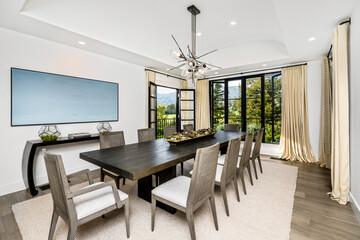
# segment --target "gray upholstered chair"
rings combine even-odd
[[[264,132],[264,128],[260,129],[259,129],[256,137],[255,144],[255,145],[252,151],[251,159],[253,166],[255,174],[256,179],[258,179],[258,177],[256,167],[256,161],[254,160],[258,159],[260,170],[261,173],[263,173],[261,161],[260,156],[260,150],[262,142]]]
[[[176,132],[176,126],[165,126],[163,129],[164,134],[164,138],[166,138],[172,135]]]
[[[123,131],[116,131],[114,132],[100,133],[100,149],[103,149],[115,147],[124,146],[125,144],[124,134]],[[105,175],[109,176],[109,177],[113,178],[118,188],[120,187],[120,181],[121,177],[123,180],[123,186],[125,183],[125,177],[120,176],[117,174],[105,169],[101,168],[101,172],[100,179],[102,181],[104,181]]]
[[[231,132],[239,132],[240,130],[240,125],[238,124],[225,124],[224,131]]]
[[[144,142],[156,140],[155,129],[153,128],[145,128],[143,129],[138,129],[138,142]]]
[[[239,156],[238,156],[241,140],[241,136],[240,138],[232,139],[229,142],[225,158],[224,165],[218,165],[217,168],[215,182],[216,185],[220,186],[227,216],[229,216],[229,209],[227,200],[226,189],[226,185],[233,182],[237,197],[237,200],[240,201],[239,192],[237,182],[237,170],[238,160]]]
[[[183,126],[184,132],[190,132],[194,130],[194,125],[192,124],[184,124]]]
[[[194,168],[192,177],[180,176],[170,180],[152,190],[152,210],[151,229],[154,231],[156,202],[160,201],[183,212],[185,211],[190,231],[191,239],[194,240],[196,239],[193,214],[195,210],[201,206],[208,200],[210,200],[211,207],[216,230],[218,230],[218,227],[216,211],[214,193],[215,178],[217,165],[217,156],[220,144],[218,143],[209,147],[198,149],[196,153]]]
[[[246,136],[245,140],[244,145],[238,166],[238,173],[240,177],[242,183],[243,189],[245,194],[247,194],[244,176],[244,169],[246,169],[247,168],[251,184],[253,185],[253,181],[251,172],[250,163],[251,154],[252,146],[254,135],[254,133],[248,133]]]
[[[45,153],[44,155],[46,168],[48,176],[53,202],[53,211],[49,235],[49,240],[53,238],[59,215],[68,225],[69,229],[67,240],[74,240],[78,226],[103,215],[111,211],[125,206],[125,217],[127,237],[129,238],[130,234],[129,225],[129,199],[127,194],[117,189],[114,181],[93,183],[89,170],[84,170],[80,172],[66,176],[65,169],[60,155]],[[67,179],[79,174],[87,174],[89,183],[90,185],[75,191],[71,191]]]

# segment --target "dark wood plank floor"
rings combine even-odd
[[[331,191],[330,174],[330,170],[322,168],[315,164],[308,164],[273,160],[280,164],[284,164],[297,166],[299,170],[292,218],[290,239],[344,239],[348,240],[355,239],[360,239],[360,226],[350,206],[349,205],[343,206],[332,200],[328,197],[327,192]],[[0,240],[13,240],[22,239],[13,214],[10,207],[14,204],[32,198],[26,190],[0,197]],[[72,179],[71,186],[87,180],[81,177]],[[192,162],[185,164],[185,173],[192,167]],[[95,179],[99,176],[99,170],[92,173]],[[49,190],[41,191],[39,196],[49,193]],[[269,156],[263,156],[264,159],[269,159]]]

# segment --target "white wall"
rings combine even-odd
[[[22,156],[26,140],[39,139],[37,132],[41,126],[11,127],[10,120],[10,68],[14,67],[88,78],[110,81],[119,83],[119,121],[111,124],[114,130],[123,130],[125,134],[125,139],[127,143],[137,142],[137,134],[136,129],[146,127],[146,115],[144,114],[146,102],[145,91],[145,75],[144,68],[81,50],[34,37],[0,28],[0,153],[0,195],[21,190],[25,188],[22,177]],[[68,173],[87,168],[93,169],[97,167],[79,159],[79,152],[91,150],[99,148],[98,141],[88,143],[72,144],[51,147],[47,150],[58,153],[63,155],[65,167]],[[96,132],[97,123],[89,123],[85,124],[74,124],[58,125],[63,136],[73,132]],[[36,154],[35,168],[36,184],[42,184],[47,182],[47,177],[41,152]]]
[[[318,155],[320,139],[320,129],[321,107],[321,84],[322,60],[317,61],[312,61],[308,62],[307,69],[307,83],[308,105],[308,111],[309,133],[310,141],[314,155],[318,161]]]
[[[359,123],[360,115],[360,96],[359,92],[360,88],[360,19],[360,4],[358,4],[353,13],[351,17],[350,38],[350,79],[349,83],[350,105],[350,172],[351,178],[350,195],[350,199],[353,208],[360,223],[360,127]]]

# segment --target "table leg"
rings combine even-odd
[[[139,197],[151,203],[151,190],[153,189],[152,184],[152,175],[145,177],[138,180],[138,197]],[[174,166],[169,168],[155,174],[159,179],[159,183],[161,184],[175,177],[176,177],[176,166]],[[157,206],[168,212],[173,214],[176,213],[176,209],[158,201]]]

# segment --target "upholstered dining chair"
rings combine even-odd
[[[229,142],[225,158],[224,165],[217,164],[217,168],[215,182],[216,185],[220,186],[221,191],[224,203],[227,216],[229,216],[229,210],[226,192],[226,185],[232,182],[236,191],[237,199],[240,203],[240,199],[239,192],[237,182],[237,168],[238,160],[239,156],[238,156],[241,140],[241,136],[240,138],[232,139]]]
[[[252,151],[251,159],[253,166],[255,174],[256,179],[258,179],[258,177],[256,167],[256,161],[254,160],[258,159],[259,166],[260,168],[260,172],[263,173],[261,161],[260,156],[260,152],[263,136],[264,132],[264,128],[258,130],[255,142],[255,145]]]
[[[115,147],[124,146],[125,144],[124,134],[123,131],[116,131],[114,132],[100,133],[100,149],[103,149]],[[120,176],[117,174],[105,169],[101,168],[101,172],[100,179],[102,181],[104,181],[105,175],[106,175],[114,179],[115,182],[118,189],[119,189],[120,185],[120,180],[122,177],[123,181],[123,186],[125,183],[125,177]]]
[[[240,130],[240,125],[238,124],[225,124],[224,129],[224,131],[231,132],[239,132]]]
[[[190,132],[194,130],[194,125],[192,124],[184,124],[183,126],[184,132]]]
[[[59,216],[68,224],[69,230],[67,240],[74,240],[78,226],[103,215],[111,211],[125,206],[125,217],[127,238],[130,238],[129,219],[129,199],[127,194],[117,189],[114,181],[94,183],[90,175],[90,171],[88,169],[66,176],[65,170],[62,159],[60,155],[45,153],[44,156],[46,168],[48,176],[53,203],[53,211],[49,235],[49,240],[53,239],[56,226]],[[89,183],[90,185],[75,191],[71,191],[67,179],[79,174],[87,174]]]
[[[250,163],[251,154],[252,146],[254,135],[254,133],[247,133],[246,136],[240,159],[238,166],[238,173],[240,177],[242,184],[244,193],[247,194],[244,176],[244,169],[247,169],[248,171],[249,176],[251,184],[253,185],[253,181],[251,172]]]
[[[138,131],[138,142],[144,142],[156,140],[155,129],[153,128],[143,128],[145,129],[140,129],[136,130]]]
[[[189,227],[191,238],[192,240],[196,239],[193,214],[195,210],[204,204],[208,199],[210,202],[213,218],[216,230],[218,230],[218,226],[214,195],[214,189],[217,164],[217,154],[219,151],[220,144],[218,143],[213,146],[197,149],[194,166],[192,177],[190,178],[186,176],[179,176],[168,181],[152,190],[152,208],[151,229],[154,231],[156,202],[160,201],[181,211],[186,213],[187,220]]]
[[[170,136],[176,132],[176,126],[165,126],[163,129],[164,134],[164,138],[166,138]]]

